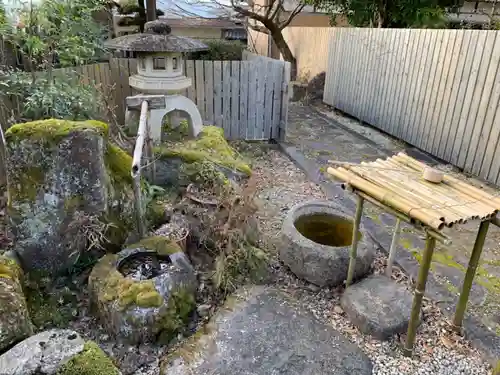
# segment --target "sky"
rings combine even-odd
[[[181,8],[187,12],[186,16],[214,17],[220,16],[225,13],[217,9],[213,2],[209,0],[157,0],[157,8],[165,12],[165,16],[170,17],[180,15],[178,14],[182,12]],[[223,3],[229,3],[229,0],[218,0],[218,2]]]

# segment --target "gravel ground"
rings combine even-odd
[[[406,374],[423,375],[488,374],[490,366],[482,360],[479,352],[471,347],[470,343],[452,332],[448,323],[438,308],[430,300],[424,300],[423,310],[424,316],[419,330],[413,359],[405,358],[400,351],[405,339],[404,335],[395,336],[390,341],[382,342],[360,333],[347,319],[338,301],[343,288],[331,289],[318,287],[298,279],[281,264],[274,251],[271,264],[278,286],[295,296],[312,311],[317,318],[331,325],[364,350],[374,363],[374,375],[399,375]],[[279,233],[282,221],[289,209],[297,203],[312,199],[321,199],[325,197],[319,186],[308,181],[305,175],[285,156],[276,150],[269,150],[263,154],[255,156],[254,168],[259,192],[260,206],[258,214],[262,231],[268,246],[272,249],[279,246]],[[410,288],[412,283],[401,270],[395,267],[392,278]],[[386,261],[384,254],[378,253],[374,267],[375,274],[383,272]]]

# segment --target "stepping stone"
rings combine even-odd
[[[382,275],[371,276],[347,288],[341,299],[341,306],[348,316],[350,321],[359,328],[361,332],[371,335],[377,339],[384,340],[397,333],[402,333],[407,330],[411,311],[412,301],[412,294],[403,286]]]
[[[256,286],[240,290],[235,296],[229,297],[226,303],[209,323],[204,331],[194,335],[176,351],[163,358],[160,374],[167,375],[187,374],[194,375],[269,375],[273,374],[300,375],[368,375],[372,374],[372,362],[360,349],[331,327],[320,322],[306,309],[291,297],[271,287]]]

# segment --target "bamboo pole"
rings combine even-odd
[[[500,198],[486,192],[451,176],[444,174],[443,181],[448,184],[452,186],[456,189],[476,199],[484,200],[488,202],[498,210],[500,207]],[[428,166],[414,159],[403,153],[398,153],[398,156],[402,158],[416,166],[416,168],[422,169]]]
[[[355,215],[353,228],[351,249],[350,252],[350,259],[346,283],[346,287],[349,287],[351,285],[354,275],[356,265],[357,251],[357,247],[359,238],[358,233],[359,235],[359,228],[361,220],[363,208],[364,200],[361,196],[358,195],[356,212]]]
[[[373,171],[375,170],[367,171],[363,170],[362,167],[354,166],[350,169],[366,178],[370,179],[374,182],[382,186],[392,187],[392,190],[398,191],[398,194],[413,202],[418,204],[420,207],[435,211],[437,215],[441,214],[436,210],[429,206],[429,202],[425,200],[425,197],[419,195],[416,191],[412,190],[408,190],[408,186],[406,186],[400,182],[393,179],[391,179],[390,175],[381,171]]]
[[[440,220],[436,213],[425,209],[417,208],[409,201],[372,183],[361,178],[349,171],[342,168],[335,169],[330,167],[327,170],[328,173],[350,184],[357,189],[365,192],[385,204],[403,212],[436,230],[441,230],[444,226],[444,222]]]
[[[378,174],[382,176],[383,183],[395,186],[401,194],[409,199],[417,201],[421,207],[425,207],[433,210],[442,215],[443,219],[446,223],[453,222],[463,221],[463,215],[455,211],[444,206],[442,202],[434,197],[431,190],[422,186],[418,181],[405,179],[404,182],[396,180],[394,177],[398,177],[404,180],[407,176],[402,175],[394,171],[392,172],[379,171]],[[380,166],[384,166],[383,162],[374,162],[375,165]]]
[[[141,161],[144,143],[148,110],[148,101],[143,101],[141,105],[141,111],[139,123],[139,127],[134,150],[131,174],[132,174],[133,179],[134,201],[137,227],[139,235],[143,238],[146,234],[144,215],[144,211],[142,203],[141,188]]]
[[[437,206],[436,209],[441,211],[445,214],[447,219],[446,222],[457,222],[462,223],[466,222],[468,218],[472,216],[470,212],[467,208],[457,204],[457,200],[449,196],[449,192],[445,190],[441,190],[439,185],[433,184],[421,179],[417,181],[413,180],[408,181],[408,185],[413,187],[420,194],[428,200],[433,206]],[[379,163],[376,165],[392,165],[397,166],[401,164],[388,160],[384,163]],[[392,173],[402,178],[408,177],[403,174],[398,174],[397,172]],[[460,199],[460,196],[455,198]]]
[[[471,192],[468,188],[472,186],[463,183],[448,175],[444,175],[442,184],[437,184],[434,188],[442,192],[446,191],[447,194],[452,194],[458,199],[467,201],[461,205],[470,209],[469,215],[473,218],[485,217],[488,214],[497,212],[496,206],[490,204],[490,199],[495,197],[480,190],[479,191],[483,195],[479,195],[474,192]],[[407,166],[413,162],[421,164],[420,171],[426,165],[408,157],[406,158],[400,156],[396,156],[391,159],[400,164]],[[457,181],[461,185],[449,184],[452,180]],[[470,213],[474,211],[474,215]],[[479,212],[479,216],[475,214]]]
[[[356,194],[359,195],[372,204],[386,211],[396,217],[396,218],[414,226],[416,229],[420,230],[429,235],[433,237],[445,245],[451,245],[453,241],[446,236],[428,227],[424,227],[420,222],[417,222],[412,218],[386,205],[372,197],[360,191],[354,190],[352,191]]]
[[[490,221],[484,221],[480,224],[466,273],[464,279],[462,288],[457,305],[453,322],[453,329],[458,332],[461,332],[462,323],[469,298],[470,292],[484,245],[489,226]]]
[[[416,333],[420,318],[421,307],[426,285],[433,253],[434,251],[436,241],[432,236],[427,236],[425,248],[421,265],[418,272],[417,281],[415,289],[409,324],[407,334],[407,338],[403,353],[406,357],[411,357],[414,343],[416,337]]]
[[[393,276],[392,275],[392,268],[394,261],[396,253],[397,246],[399,241],[400,233],[401,220],[397,217],[396,223],[394,229],[392,240],[389,253],[386,270],[386,275],[389,277]]]

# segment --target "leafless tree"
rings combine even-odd
[[[297,74],[297,61],[283,35],[283,31],[304,8],[308,4],[312,5],[314,1],[299,0],[295,1],[283,0],[261,0],[258,2],[254,0],[245,1],[237,0],[210,0],[207,4],[207,0],[183,0],[183,3],[187,5],[210,6],[219,8],[221,10],[228,10],[247,18],[247,24],[249,28],[266,34],[270,36],[276,45],[279,51],[285,60],[291,63],[291,71],[292,79],[295,79]],[[178,9],[185,10],[184,5],[177,5]]]

